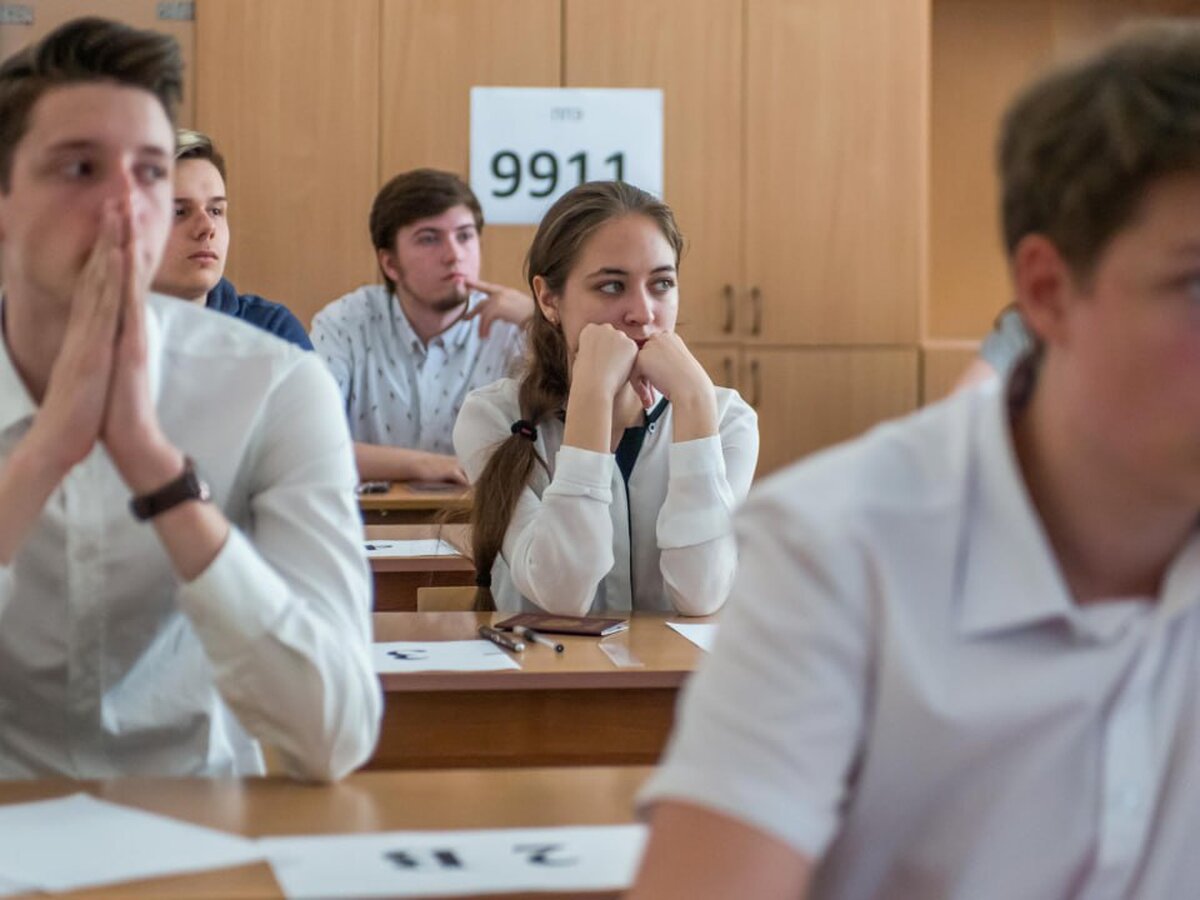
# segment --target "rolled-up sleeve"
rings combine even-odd
[[[733,509],[747,496],[757,461],[759,440],[756,413],[733,394],[722,418],[718,435],[672,444],[669,450],[669,472],[667,494],[658,517],[656,531],[660,552],[660,569],[668,595],[677,611],[686,615],[708,615],[720,609],[729,593],[737,565],[737,549],[731,526]]]
[[[304,355],[276,385],[250,444],[248,458],[252,521],[245,530],[233,529],[225,545],[204,572],[181,588],[179,603],[191,620],[211,662],[219,691],[249,733],[280,750],[294,775],[315,780],[336,780],[366,760],[377,740],[382,704],[379,682],[370,663],[370,581],[361,543],[362,528],[353,492],[355,476],[350,439],[333,382],[316,357]]]

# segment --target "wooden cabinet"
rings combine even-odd
[[[743,82],[742,77],[744,0],[690,0],[685,7],[677,0],[564,0],[565,85],[580,87],[659,87],[664,92],[664,198],[670,203],[688,244],[681,268],[680,332],[689,340],[712,340],[734,334],[734,303],[742,281]]]
[[[227,274],[238,288],[286,304],[305,323],[330,300],[378,276],[368,236],[367,214],[378,185],[379,133],[379,0],[205,0],[197,4],[197,123],[226,155],[232,242]]]
[[[929,30],[928,3],[887,0],[747,0],[746,155],[746,289],[738,333],[774,343],[851,345],[915,343],[918,332],[918,309],[924,285],[923,247],[926,199],[925,150]]]
[[[466,177],[469,170],[469,94],[471,86],[559,86],[561,82],[562,0],[382,0],[381,43],[383,48],[380,76],[381,92],[380,185],[398,173],[420,166],[451,170]],[[483,278],[516,287],[524,287],[523,262],[535,229],[531,226],[485,226],[483,237]],[[366,241],[366,215],[364,211],[362,237]]]

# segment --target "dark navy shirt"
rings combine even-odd
[[[239,295],[235,287],[223,277],[218,284],[207,294],[206,307],[237,317],[297,345],[306,350],[313,350],[312,345],[304,328],[297,318],[283,305],[269,301],[257,295]]]

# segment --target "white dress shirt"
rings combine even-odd
[[[340,388],[354,441],[372,444],[396,446],[449,455],[454,453],[452,434],[455,421],[467,393],[511,374],[523,354],[522,328],[507,322],[494,321],[487,339],[480,337],[480,319],[459,322],[426,344],[417,336],[394,295],[384,285],[366,285],[327,305],[312,321],[311,338],[316,352],[324,359]],[[486,298],[486,294],[473,293],[468,303],[471,310]]]
[[[703,615],[719,609],[729,591],[737,559],[731,528],[731,511],[747,495],[758,457],[757,415],[735,391],[716,387],[719,435],[672,444],[673,418],[669,403],[648,429],[627,486],[613,455],[562,445],[564,425],[557,417],[538,425],[536,450],[549,467],[549,476],[539,465],[517,504],[492,574],[492,591],[498,609],[536,611],[578,615],[637,610]],[[454,435],[460,461],[473,482],[479,478],[495,444],[511,435],[511,424],[520,417],[516,380],[506,379],[471,394],[463,406]]]
[[[0,566],[0,777],[164,775],[250,775],[264,771],[259,740],[277,747],[295,775],[316,779],[337,778],[367,759],[377,737],[382,697],[370,660],[370,578],[362,551],[351,446],[335,386],[319,359],[233,317],[153,294],[146,303],[151,388],[162,427],[172,442],[191,457],[234,528],[216,558],[193,582],[180,583],[152,525],[132,518],[128,491],[101,444],[66,476],[8,568]],[[0,339],[0,465],[30,428],[36,409]]]
[[[712,653],[687,690],[665,766],[643,794],[643,802],[668,797],[691,801],[743,820],[820,861],[811,895],[815,898],[912,900],[1018,898],[1175,898],[1195,896],[1200,880],[1200,856],[1193,849],[1200,795],[1200,543],[1192,540],[1173,562],[1159,598],[1121,598],[1084,608],[1073,603],[1019,471],[1000,385],[994,381],[779,473],[756,490],[735,522],[742,565]]]

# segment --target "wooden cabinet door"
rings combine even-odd
[[[398,173],[422,166],[454,171],[466,179],[469,173],[469,94],[471,86],[560,86],[562,65],[560,0],[382,0],[381,120],[380,185]],[[535,229],[531,226],[489,226],[485,226],[483,237],[483,278],[527,290],[521,270]]]
[[[916,349],[842,349],[838,348],[768,349],[746,349],[742,377],[743,395],[758,411],[761,445],[757,473],[760,477],[817,450],[854,437],[879,422],[911,412],[918,404],[918,362]]]
[[[673,208],[688,245],[680,270],[681,301],[679,331],[690,340],[728,339],[734,331],[734,304],[742,279],[741,261],[743,144],[743,0],[564,0],[565,84],[576,87],[659,87],[664,92],[664,198]]]
[[[705,369],[715,385],[740,390],[739,379],[742,370],[740,345],[726,343],[724,344],[689,344],[689,349]]]
[[[368,238],[367,217],[378,179],[379,0],[205,0],[197,5],[197,127],[211,135],[227,161],[231,247],[227,274],[238,288],[287,305],[305,324],[328,302],[376,276],[375,257]]]
[[[10,5],[12,18],[0,24],[0,60],[6,59],[26,46],[39,40],[67,21],[83,16],[97,16],[120,21],[138,28],[149,29],[169,34],[179,42],[184,65],[184,87],[182,103],[178,113],[178,123],[186,127],[194,127],[194,110],[195,35],[193,17],[177,18],[187,12],[185,4],[157,2],[153,0],[93,0],[85,4],[75,0],[24,0]]]
[[[829,344],[915,344],[924,276],[929,13],[926,0],[747,0],[746,261],[748,283],[759,293],[748,297],[750,329],[741,334],[778,343]]]

